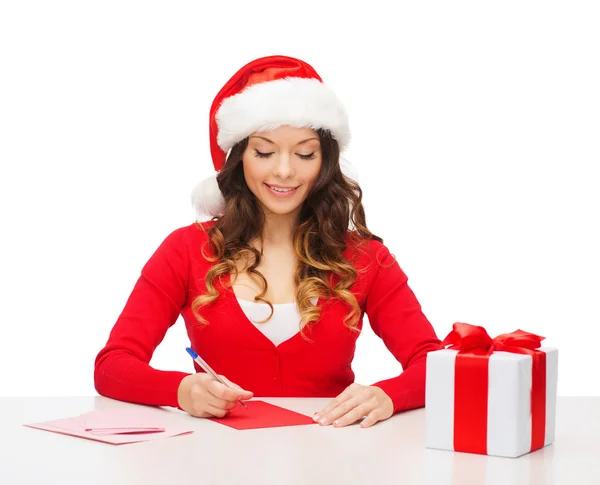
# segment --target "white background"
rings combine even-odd
[[[0,204],[2,227],[0,259],[0,396],[94,395],[93,364],[148,258],[170,231],[194,221],[189,195],[196,182],[214,173],[208,145],[208,111],[214,96],[234,72],[254,58],[274,54],[294,55],[310,63],[339,95],[349,111],[353,140],[345,156],[356,166],[363,191],[368,226],[390,248],[409,277],[409,283],[441,339],[455,320],[485,326],[492,336],[521,328],[547,337],[545,344],[560,347],[559,395],[600,395],[596,350],[600,342],[599,178],[596,171],[600,158],[600,17],[597,1],[408,2],[167,2],[100,1],[2,2],[0,9]],[[356,381],[365,384],[400,373],[400,366],[366,325],[355,358]],[[160,369],[192,371],[184,325],[180,319],[156,351],[151,364]]]

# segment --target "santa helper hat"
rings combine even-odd
[[[199,182],[194,188],[192,194],[192,204],[198,217],[223,215],[225,203],[216,179],[217,174],[224,166],[228,152],[237,143],[257,131],[268,131],[283,125],[328,130],[337,141],[341,152],[347,147],[350,137],[347,114],[342,104],[330,88],[326,86],[313,67],[301,60],[285,56],[267,56],[250,62],[243,67],[224,85],[215,98],[210,109],[209,131],[211,155],[216,174]],[[343,175],[358,181],[356,171],[349,161],[339,158]]]

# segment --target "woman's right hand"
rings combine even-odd
[[[177,393],[178,403],[181,408],[190,415],[197,417],[216,417],[221,418],[227,415],[230,409],[236,406],[239,400],[246,400],[253,397],[253,393],[245,390],[222,375],[219,375],[230,387],[224,385],[208,374],[201,372],[184,377],[179,385]]]

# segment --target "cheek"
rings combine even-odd
[[[263,170],[261,170],[261,167],[251,161],[243,160],[243,170],[244,176],[246,180],[249,185],[253,184],[260,183],[260,180],[264,177]]]
[[[319,161],[319,162],[315,164],[308,169],[306,174],[304,178],[312,185],[317,178],[320,172],[321,168],[322,162]]]

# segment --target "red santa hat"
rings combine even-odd
[[[254,60],[244,66],[224,85],[215,98],[210,109],[209,129],[211,154],[214,167],[217,173],[223,168],[228,151],[237,143],[257,131],[268,131],[283,125],[328,130],[337,141],[341,152],[347,147],[350,137],[347,114],[343,106],[332,90],[326,86],[313,67],[301,60],[285,56],[269,56]],[[216,180],[216,173],[195,186],[192,193],[192,203],[198,216],[207,215],[212,217],[223,213],[224,201]],[[350,162],[340,159],[341,169],[347,177],[358,180],[356,172]]]

